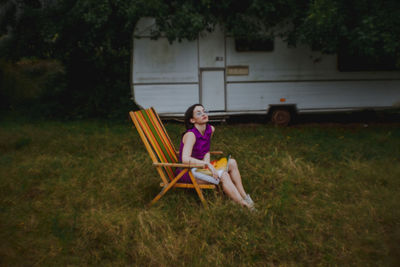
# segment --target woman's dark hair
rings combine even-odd
[[[204,108],[203,105],[199,104],[194,104],[187,109],[185,113],[184,120],[185,126],[187,130],[191,129],[195,126],[190,121],[191,118],[193,118],[193,113],[194,109],[198,106],[200,106]]]

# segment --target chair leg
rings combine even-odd
[[[218,195],[223,195],[224,193],[220,182],[217,186],[216,184],[216,188],[214,192],[216,197]]]
[[[150,202],[150,206],[157,202],[166,192],[174,186],[177,182],[177,181],[189,170],[185,169],[176,176],[170,183],[166,184],[155,198]]]
[[[150,206],[157,202],[161,197],[165,195],[166,192],[170,190],[185,173],[188,172],[193,184],[196,191],[205,208],[209,208],[208,207],[207,203],[202,193],[202,191],[192,173],[186,169],[181,172],[169,183],[165,185],[159,193],[149,204]]]
[[[189,171],[189,175],[191,179],[195,189],[197,193],[205,208],[208,208],[207,202],[206,202],[202,193],[202,191],[197,183],[197,182],[192,173],[190,172]]]

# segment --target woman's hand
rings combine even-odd
[[[213,177],[218,180],[219,178],[218,173],[217,171],[211,163],[207,163],[208,168],[209,168],[212,173]]]
[[[204,157],[203,159],[206,163],[210,163],[210,152],[207,152]]]

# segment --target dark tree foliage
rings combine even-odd
[[[0,44],[0,56],[15,61],[25,58],[58,59],[64,65],[65,71],[64,81],[59,81],[63,88],[54,94],[47,94],[40,100],[57,103],[49,106],[53,109],[45,113],[58,117],[126,117],[127,111],[135,107],[131,101],[130,84],[129,80],[131,44],[133,28],[137,20],[138,16],[131,17],[131,1],[125,1],[89,0],[85,1],[75,0],[56,0],[52,1],[2,1],[7,3],[9,14],[14,12],[13,21],[4,21],[0,28],[4,37]]]
[[[307,44],[314,49],[327,53],[337,53],[345,44],[352,54],[356,52],[372,56],[389,55],[396,57],[400,57],[400,0],[383,0],[379,1],[367,0],[316,0],[312,1],[278,0],[223,0],[219,1],[207,0],[176,0],[174,1],[155,1],[160,8],[158,12],[152,12],[152,16],[156,17],[159,27],[159,31],[154,32],[155,37],[165,34],[171,41],[183,39],[195,39],[200,31],[213,29],[217,23],[222,24],[227,32],[233,36],[247,39],[265,37],[280,36],[284,38],[289,45]]]
[[[120,116],[130,108],[130,62],[133,28],[140,17],[150,16],[156,18],[158,27],[153,33],[154,39],[164,35],[172,42],[185,39],[194,40],[201,31],[212,31],[217,24],[222,25],[227,33],[239,39],[262,39],[269,40],[275,36],[283,37],[290,46],[306,44],[325,53],[342,53],[348,58],[366,55],[371,58],[394,58],[400,66],[400,1],[396,0],[304,0],[300,1],[288,0],[112,0],[0,0],[0,58],[15,61],[25,58],[55,59],[61,62],[65,68],[65,86],[46,100],[55,102],[54,113],[63,116]]]

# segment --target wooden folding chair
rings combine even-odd
[[[195,189],[204,206],[207,207],[207,204],[203,196],[201,189],[214,189],[217,187],[212,184],[198,184],[189,168],[197,167],[204,168],[204,164],[187,164],[179,163],[177,153],[159,117],[154,108],[148,108],[150,109],[141,110],[134,112],[133,111],[129,112],[131,118],[153,162],[153,163],[162,180],[161,184],[162,188],[161,192],[149,203],[151,205],[158,201],[170,188],[186,188]],[[187,172],[193,184],[182,183],[178,183],[178,180]],[[179,174],[175,175],[175,170],[178,166],[181,170]],[[219,154],[223,152],[215,152],[215,154]]]

